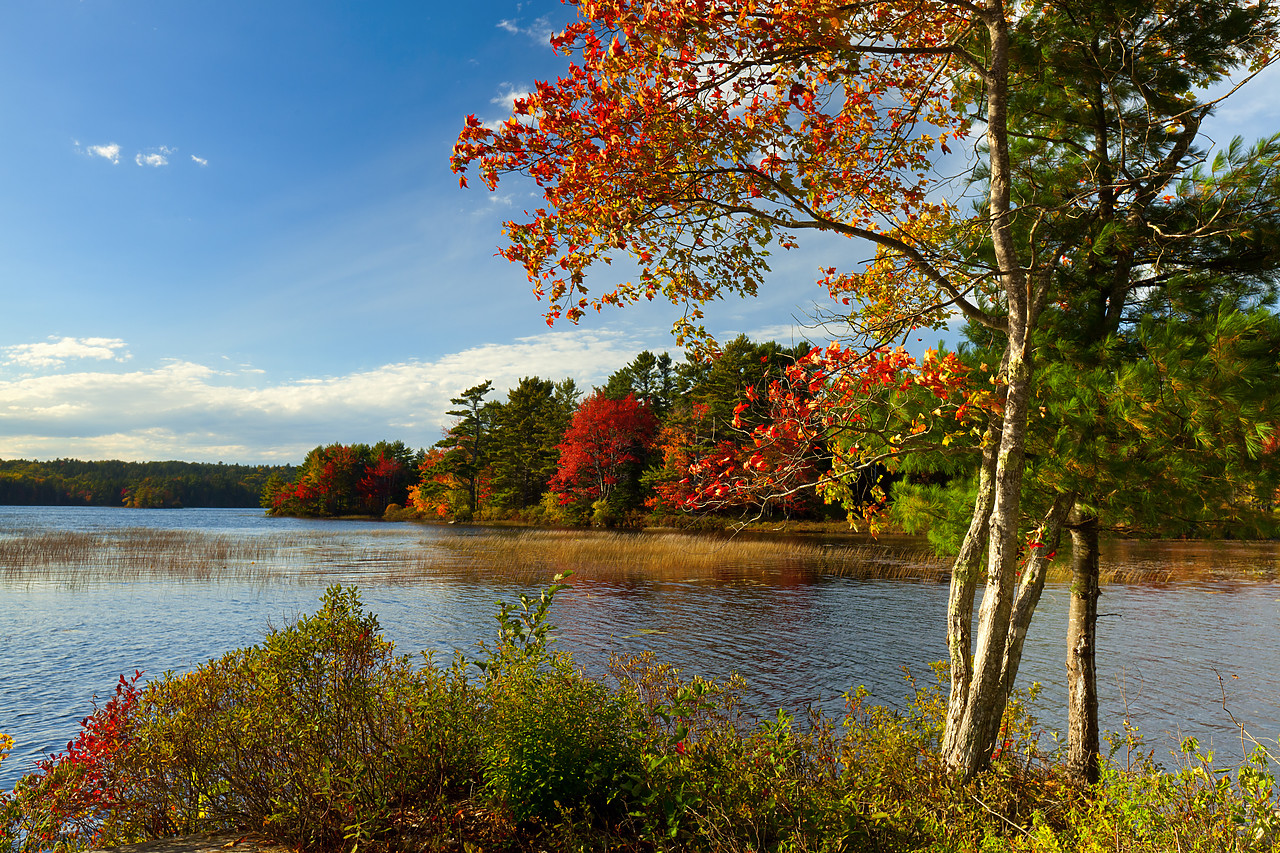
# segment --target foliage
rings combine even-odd
[[[404,504],[408,499],[408,491],[417,483],[422,455],[416,454],[400,441],[383,441],[371,446],[363,444],[345,445],[337,443],[314,448],[307,456],[291,483],[275,477],[264,486],[261,503],[272,515],[313,516],[369,515],[381,517],[390,503]]]
[[[638,483],[640,470],[657,428],[657,421],[647,406],[628,395],[620,401],[596,393],[583,401],[576,411],[559,447],[560,455],[558,468],[549,485],[551,489],[559,494],[561,503],[580,503],[609,502],[611,497],[624,495]]]
[[[1220,768],[1190,740],[1172,772],[1157,766],[1133,729],[1114,737],[1099,785],[1084,790],[1065,783],[1063,766],[1041,751],[1046,736],[1034,715],[1036,689],[1016,694],[1004,716],[993,768],[965,783],[949,771],[940,752],[946,704],[945,681],[909,685],[901,711],[870,702],[865,690],[852,692],[844,720],[784,712],[756,721],[743,712],[740,679],[712,682],[685,676],[648,656],[612,660],[609,681],[585,676],[567,653],[550,651],[552,600],[563,588],[558,579],[540,595],[499,607],[497,643],[483,649],[482,678],[470,682],[462,659],[443,669],[428,657],[419,667],[396,655],[353,589],[330,588],[318,613],[269,634],[263,643],[145,685],[122,678],[110,700],[94,710],[66,751],[48,759],[0,800],[0,850],[73,850],[157,836],[222,828],[257,830],[311,850],[496,849],[998,851],[1260,851],[1274,849],[1280,826],[1274,760],[1260,750],[1235,771]]]
[[[474,700],[458,666],[451,669],[415,668],[378,635],[376,618],[363,612],[355,589],[330,588],[318,613],[268,635],[263,644],[228,654],[181,676],[169,673],[141,688],[123,681],[114,699],[88,719],[66,753],[47,760],[36,774],[22,778],[6,815],[8,830],[20,850],[46,849],[51,840],[67,850],[225,827],[258,830],[294,843],[331,849],[375,839],[389,831],[403,808],[429,806],[473,782],[477,731],[469,725]]]
[[[83,719],[78,733],[64,751],[40,760],[35,771],[20,778],[11,796],[0,799],[3,821],[0,837],[19,851],[66,851],[84,849],[103,835],[129,841],[146,831],[162,833],[169,829],[163,814],[145,804],[134,778],[120,766],[121,754],[135,735],[140,697],[138,682],[143,673],[137,672],[130,678],[121,675],[111,698]]]
[[[559,453],[557,448],[576,404],[576,385],[569,379],[559,387],[550,380],[526,377],[510,390],[506,402],[497,406],[492,437],[492,501],[501,508],[523,510],[537,505],[556,469]]]
[[[487,793],[506,806],[517,820],[537,818],[551,825],[563,817],[588,821],[625,815],[619,783],[634,771],[639,761],[637,742],[627,723],[628,706],[603,685],[586,677],[565,654],[524,655],[515,644],[507,644],[488,662],[483,706],[491,729],[484,746],[483,771]]]
[[[552,40],[555,47],[575,56],[566,74],[514,102],[514,116],[495,129],[470,115],[454,149],[453,168],[463,176],[473,167],[490,189],[507,173],[526,174],[539,184],[546,202],[527,222],[508,221],[505,257],[524,266],[537,296],[549,299],[548,318],[578,319],[585,310],[663,296],[683,308],[678,337],[700,336],[701,304],[730,292],[753,296],[768,269],[766,258],[774,246],[790,247],[797,229],[820,228],[858,236],[886,233],[901,245],[933,237],[923,225],[946,218],[946,207],[927,200],[926,166],[968,123],[954,111],[946,69],[948,41],[964,32],[967,22],[948,6],[879,3],[848,6],[813,0],[785,5],[728,2],[644,4],[618,1],[578,4],[580,18]],[[639,280],[590,297],[586,285],[586,269],[620,251],[632,253],[642,268]],[[900,289],[879,302],[892,314],[912,309]],[[874,50],[876,44],[926,45],[934,50]],[[902,212],[901,226],[889,210]]]

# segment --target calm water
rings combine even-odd
[[[106,697],[121,672],[181,670],[261,638],[266,627],[314,610],[326,582],[359,583],[364,600],[401,651],[469,652],[492,633],[494,604],[535,588],[450,570],[407,584],[382,583],[376,556],[410,549],[431,554],[442,536],[474,535],[469,529],[264,518],[257,510],[155,510],[0,507],[0,538],[47,530],[108,531],[122,527],[189,529],[248,537],[296,534],[297,560],[324,560],[324,578],[309,574],[273,581],[142,581],[94,583],[72,589],[58,583],[0,584],[0,728],[18,741],[14,755],[0,767],[0,789],[7,789],[40,754],[63,748],[95,694]],[[943,658],[946,587],[942,584],[821,577],[795,567],[727,566],[714,577],[647,581],[580,580],[558,597],[553,616],[564,644],[589,668],[598,669],[612,652],[654,651],[692,673],[718,677],[737,670],[749,680],[749,700],[762,712],[814,703],[838,712],[842,692],[864,683],[880,701],[898,705],[908,691],[900,669],[905,664],[926,678],[928,662]],[[1187,733],[1213,744],[1220,756],[1239,755],[1239,740],[1222,703],[1258,737],[1275,740],[1280,727],[1280,583],[1213,579],[1213,568],[1274,573],[1280,554],[1278,545],[1127,544],[1113,546],[1109,558],[1131,566],[1177,565],[1195,580],[1169,585],[1113,585],[1104,590],[1099,628],[1103,728],[1119,729],[1126,714],[1165,752]],[[1035,618],[1021,672],[1023,683],[1042,682],[1041,718],[1050,729],[1062,726],[1066,592],[1051,586]]]

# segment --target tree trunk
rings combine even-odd
[[[988,766],[1003,715],[1005,704],[1002,689],[1006,640],[1010,626],[1017,572],[1018,534],[1027,409],[1032,388],[1031,365],[1024,359],[1025,345],[1011,345],[1000,449],[996,468],[995,497],[988,524],[988,559],[987,580],[981,607],[968,700],[958,719],[949,713],[946,725],[944,760],[964,778],[970,778]],[[1022,329],[1010,329],[1021,337],[1026,330]]]
[[[1075,499],[1073,494],[1059,493],[1032,537],[1015,596],[1005,647],[1000,693],[1007,699],[1011,692],[1019,667],[1025,639],[1031,620],[1042,594],[1048,564],[1058,548],[1063,524],[1067,519]]]
[[[978,578],[981,572],[988,534],[987,525],[994,501],[994,484],[1000,433],[998,423],[992,422],[983,438],[983,454],[973,518],[952,567],[948,604],[947,640],[950,665],[950,688],[947,717],[948,721],[961,719],[968,702],[971,677],[971,640],[973,607]],[[960,727],[947,724],[941,749],[945,755],[955,749],[954,739]]]
[[[1099,589],[1099,549],[1098,520],[1084,511],[1077,505],[1071,514],[1072,562],[1067,644],[1068,700],[1068,751],[1067,768],[1070,778],[1084,786],[1098,782],[1099,729],[1096,678],[1096,650],[1095,635]]]

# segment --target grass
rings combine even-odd
[[[105,531],[55,531],[0,537],[0,583],[54,583],[73,589],[99,583],[142,581],[285,583],[359,577],[362,583],[398,584],[451,575],[496,577],[522,583],[537,582],[548,575],[571,570],[580,578],[616,581],[658,580],[679,581],[736,578],[746,573],[785,573],[793,575],[946,582],[950,563],[908,537],[885,537],[878,541],[820,542],[794,536],[749,532],[735,536],[664,531],[622,532],[588,530],[482,529],[413,541],[399,527],[373,528],[357,537],[314,531],[241,535],[200,531],[133,528]],[[1185,581],[1275,580],[1280,574],[1276,556],[1239,543],[1174,542],[1144,543],[1142,553],[1130,553],[1126,542],[1114,542],[1102,572],[1102,583],[1158,584]],[[1068,582],[1071,567],[1062,555],[1048,569],[1049,582]]]
[[[423,543],[406,542],[398,529],[371,532],[359,539],[316,532],[243,536],[205,532],[128,528],[108,532],[60,531],[0,539],[0,581],[8,583],[55,583],[74,588],[96,583],[149,580],[282,582],[356,576],[369,583],[404,583],[461,572],[528,581],[570,569],[585,577],[603,579],[702,579],[746,571],[792,571],[839,576],[937,580],[946,578],[946,564],[924,551],[872,545],[832,546],[753,538],[724,538],[673,533],[633,534],[580,531],[483,532],[472,536],[449,536]]]
[[[948,563],[919,547],[893,547],[873,544],[857,545],[819,545],[791,540],[670,533],[630,533],[533,530],[511,535],[482,534],[478,536],[450,538],[439,543],[461,567],[541,578],[571,570],[580,578],[619,580],[644,579],[681,580],[709,578],[753,570],[801,571],[818,575],[864,578],[942,580],[948,576]]]
[[[74,588],[96,583],[159,580],[193,581],[198,582],[229,580],[265,582],[334,574],[338,565],[346,574],[363,564],[391,559],[390,549],[357,548],[345,539],[319,534],[293,534],[252,536],[143,528],[124,528],[110,531],[54,531],[0,538],[0,581],[8,583],[54,583]]]

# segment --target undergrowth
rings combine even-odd
[[[946,705],[942,678],[912,684],[915,700],[904,712],[869,703],[862,689],[848,694],[845,718],[784,712],[760,721],[743,711],[741,681],[693,679],[649,656],[614,658],[607,677],[591,678],[552,644],[550,610],[559,578],[541,596],[499,606],[497,639],[472,662],[459,655],[447,663],[398,655],[353,588],[331,587],[317,613],[184,674],[122,677],[108,700],[93,709],[66,750],[45,759],[0,800],[0,851],[72,851],[208,830],[257,831],[306,850],[912,851],[1266,851],[1280,848],[1280,813],[1272,757],[1261,750],[1238,768],[1218,768],[1194,741],[1185,742],[1179,766],[1159,768],[1135,730],[1113,737],[1099,784],[1083,790],[1069,784],[1056,755],[1043,753],[1032,692],[1014,697],[991,770],[966,784],[949,772],[937,752]],[[0,761],[11,743],[0,734]]]

